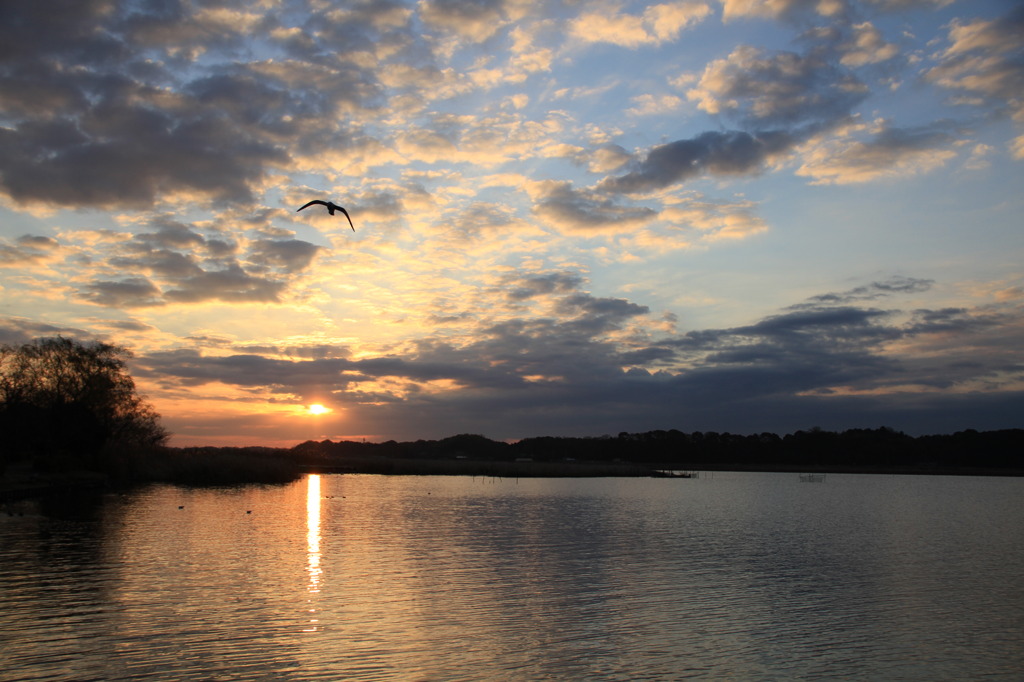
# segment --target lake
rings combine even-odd
[[[0,518],[0,680],[174,679],[179,680],[646,680],[699,679],[1020,680],[1024,669],[1024,479],[830,474],[823,482],[802,482],[796,474],[714,472],[691,479],[513,479],[315,474],[288,486],[203,490],[156,486],[126,494],[25,504]]]

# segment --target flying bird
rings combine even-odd
[[[345,215],[348,220],[353,231],[355,231],[351,218],[346,209],[331,202],[320,200],[312,200],[307,203],[295,211],[298,212],[312,205],[317,204],[322,205],[326,207],[330,215],[334,215],[336,211],[339,211]]]

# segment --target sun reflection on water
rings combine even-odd
[[[309,624],[305,631],[314,632],[320,630],[315,599],[321,588],[322,570],[320,565],[321,557],[320,545],[321,541],[320,528],[321,498],[321,477],[317,474],[310,474],[307,480],[307,572],[308,576],[307,589],[310,595],[308,600],[310,617]]]

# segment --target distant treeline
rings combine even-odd
[[[512,443],[491,440],[481,435],[463,434],[442,439],[405,442],[307,441],[287,451],[306,465],[338,466],[378,458],[409,460],[440,460],[564,462],[622,462],[669,469],[776,468],[871,470],[875,469],[976,470],[1024,471],[1024,429],[1015,429],[981,432],[970,429],[949,435],[912,436],[886,427],[833,432],[815,428],[781,436],[771,433],[740,435],[728,433],[662,430],[595,437],[531,437]]]
[[[252,483],[269,484],[295,481],[309,472],[454,475],[501,477],[660,476],[686,472],[724,470],[999,475],[1024,476],[1024,429],[981,432],[969,429],[949,435],[912,436],[884,427],[833,432],[815,428],[781,436],[770,433],[739,435],[727,433],[662,430],[595,437],[534,437],[508,443],[473,434],[462,434],[438,440],[370,442],[354,441],[307,441],[291,448],[251,447],[158,447],[107,460],[96,470],[85,460],[62,476],[51,467],[43,478],[25,464],[0,469],[0,501],[110,485],[126,486],[156,482],[195,486],[228,486]],[[92,470],[93,476],[74,474]]]

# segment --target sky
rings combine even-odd
[[[0,4],[0,344],[56,335],[121,344],[134,353],[128,369],[178,445],[290,445],[311,439],[417,440],[472,432],[503,441],[535,436],[596,436],[661,429],[750,433],[888,426],[914,435],[1024,426],[1024,6],[1017,0],[689,0],[655,3],[554,0],[125,0],[10,1]],[[318,206],[295,210],[313,198],[346,206],[356,227]]]

